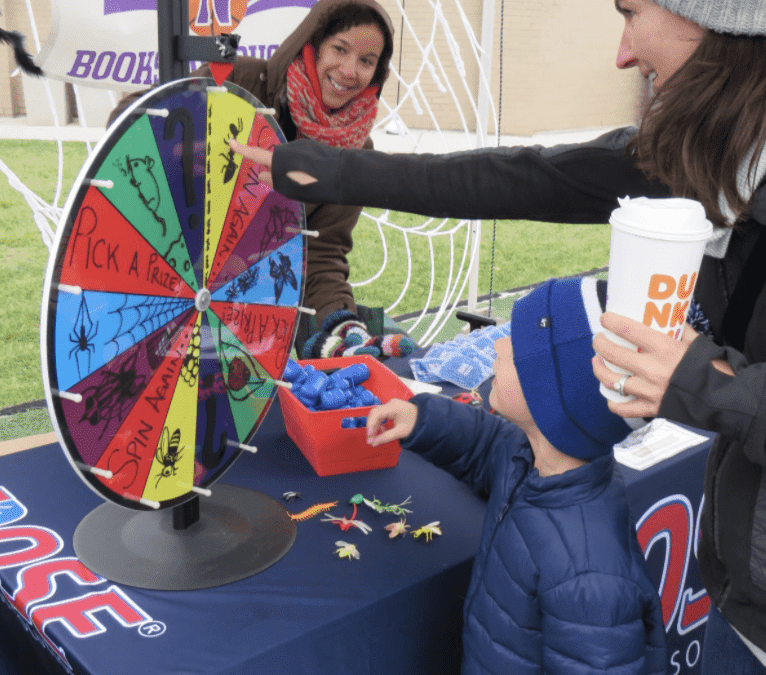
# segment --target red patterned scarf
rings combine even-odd
[[[377,84],[369,86],[342,108],[331,113],[321,100],[321,89],[317,74],[315,53],[312,45],[308,44],[303,47],[303,52],[294,59],[287,71],[287,96],[290,113],[298,131],[298,136],[314,139],[326,145],[335,147],[360,148],[368,138],[376,117],[378,100],[376,95],[379,88]]]

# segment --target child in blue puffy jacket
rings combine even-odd
[[[490,497],[464,610],[463,673],[592,675],[638,675],[667,673],[666,642],[659,597],[647,574],[621,475],[616,469],[611,448],[631,431],[628,421],[610,412],[591,368],[593,334],[600,331],[599,316],[604,311],[606,282],[589,279],[552,280],[514,304],[510,338],[499,339],[496,343],[495,379],[488,402],[501,417],[441,396],[422,394],[407,402],[395,400],[373,409],[368,418],[368,442],[374,446],[395,439]],[[392,429],[383,429],[385,419],[393,422]]]

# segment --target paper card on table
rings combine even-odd
[[[706,436],[700,435],[664,419],[658,418],[640,429],[633,432],[623,441],[614,447],[615,460],[632,469],[641,471],[692,447],[696,446],[708,440]]]

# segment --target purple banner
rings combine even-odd
[[[157,6],[157,0],[104,0],[104,15],[107,16],[111,14],[142,10],[156,10]],[[310,8],[315,4],[316,0],[251,0],[246,11],[246,16],[271,9],[280,8],[296,7],[301,8]]]

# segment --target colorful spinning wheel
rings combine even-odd
[[[106,499],[139,510],[177,506],[214,483],[247,445],[268,410],[289,357],[302,297],[305,262],[305,218],[302,204],[284,198],[257,180],[258,167],[229,150],[229,137],[270,149],[285,139],[277,125],[255,98],[235,85],[200,78],[173,81],[146,94],[125,111],[100,142],[80,172],[67,202],[46,276],[43,298],[41,344],[43,375],[51,416],[66,454],[83,480]]]

